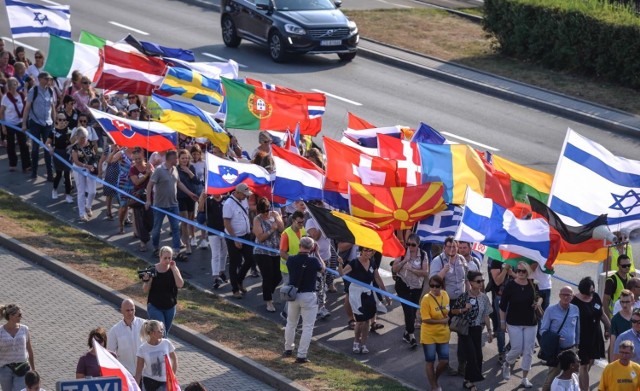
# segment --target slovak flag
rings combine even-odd
[[[271,192],[271,174],[264,168],[256,164],[239,162],[229,160],[218,157],[210,153],[206,153],[206,161],[207,171],[206,180],[207,194],[223,194],[234,190],[237,185],[241,183],[247,184],[251,190],[260,196],[269,197]]]
[[[102,377],[117,377],[121,379],[122,387],[122,391],[141,391],[140,388],[136,382],[134,377],[111,353],[94,339],[93,342],[93,346],[95,350]]]
[[[396,160],[398,165],[398,179],[401,185],[415,186],[421,183],[421,162],[419,149],[416,143],[403,140],[383,134],[378,134],[378,152],[380,157],[390,159]]]
[[[276,170],[276,174],[273,187],[273,194],[289,200],[314,200],[323,198],[323,189],[324,171],[309,160],[285,149],[272,144],[272,153]]]
[[[163,124],[158,122],[142,121],[131,120],[116,116],[97,110],[89,109],[94,118],[97,120],[115,144],[125,147],[140,147],[152,152],[160,151],[164,151],[176,149],[177,139],[177,132]]]
[[[369,155],[358,150],[326,137],[323,137],[327,162],[326,171],[325,190],[335,191],[344,194],[348,193],[349,186],[348,182],[354,182],[369,185],[378,185],[390,187],[400,186],[396,178],[397,164],[396,160],[389,160],[374,156]]]

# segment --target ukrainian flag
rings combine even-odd
[[[161,112],[157,121],[181,133],[191,137],[206,137],[216,146],[226,153],[230,142],[230,138],[226,131],[205,112],[196,106],[192,104],[163,97],[153,94],[152,98]]]
[[[223,98],[220,80],[214,79],[203,75],[194,70],[181,68],[169,67],[167,73],[159,90],[165,92],[176,95],[180,95],[188,98],[217,106],[221,105]]]

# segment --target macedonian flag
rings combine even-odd
[[[353,216],[364,219],[382,227],[391,226],[396,229],[409,229],[417,222],[424,219],[447,208],[443,198],[444,186],[442,182],[434,182],[408,187],[387,187],[361,184],[353,182],[349,182],[351,212]]]

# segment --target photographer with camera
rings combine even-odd
[[[143,282],[143,291],[148,294],[147,309],[149,319],[158,320],[164,324],[165,336],[169,333],[176,311],[178,289],[184,287],[184,281],[173,257],[173,251],[171,247],[167,246],[163,246],[159,251],[159,262],[152,267],[146,270],[138,272],[140,278]]]

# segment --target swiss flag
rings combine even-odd
[[[128,52],[122,51],[110,46],[104,46],[103,51],[103,67],[101,76],[95,87],[128,93],[149,96],[155,88],[159,87],[162,83],[167,66],[160,58],[148,57],[138,53]]]
[[[396,176],[396,172],[398,166],[396,160],[387,160],[382,158],[369,155],[358,150],[326,137],[323,138],[327,163],[326,168],[325,190],[334,191],[345,194],[348,193],[349,186],[347,182],[353,182],[368,185],[376,185],[392,187],[399,186]]]
[[[380,157],[390,159],[396,160],[398,168],[397,173],[399,183],[403,186],[413,186],[421,183],[421,169],[419,147],[414,143],[383,134],[378,134],[378,151]]]

